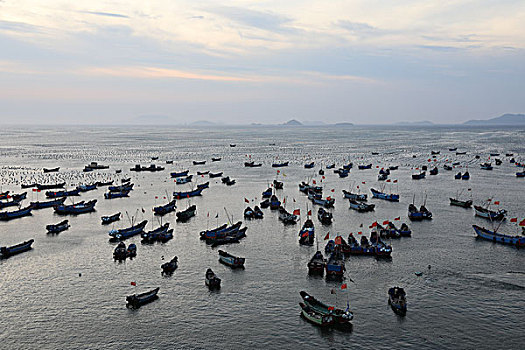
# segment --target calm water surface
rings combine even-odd
[[[82,194],[81,200],[99,199],[94,213],[68,217],[72,228],[56,236],[46,235],[45,225],[63,220],[50,209],[35,211],[31,217],[0,223],[0,245],[11,245],[34,237],[34,250],[0,262],[0,337],[3,349],[148,349],[261,348],[282,349],[313,348],[410,349],[479,348],[515,349],[523,347],[523,330],[525,286],[525,251],[475,239],[471,224],[491,225],[475,216],[472,210],[449,206],[449,197],[460,191],[478,204],[494,197],[513,217],[524,218],[524,180],[515,177],[516,169],[503,154],[511,151],[518,160],[525,151],[525,130],[508,129],[355,127],[351,128],[180,128],[72,127],[34,128],[8,127],[0,141],[0,170],[2,191],[21,192],[20,182],[64,180],[70,185],[131,176],[136,187],[129,198],[104,200],[104,188]],[[246,270],[234,271],[218,263],[218,252],[199,240],[199,231],[227,222],[225,208],[235,221],[241,220],[246,198],[258,204],[262,192],[276,176],[272,161],[291,161],[278,177],[286,186],[277,196],[286,199],[288,210],[300,208],[303,215],[311,205],[296,185],[310,178],[323,180],[316,174],[322,164],[374,164],[374,170],[353,170],[348,178],[341,179],[329,169],[322,183],[326,195],[335,196],[334,223],[326,228],[313,217],[321,247],[324,236],[363,231],[368,236],[370,223],[406,216],[408,203],[426,204],[435,216],[431,222],[411,223],[413,237],[392,241],[392,261],[352,256],[346,260],[348,290],[340,290],[340,283],[308,276],[306,265],[316,248],[298,246],[299,224],[285,227],[268,208],[263,220],[246,222],[247,236],[241,243],[222,248],[233,254],[247,257]],[[129,226],[127,215],[152,222],[152,207],[164,203],[175,188],[187,191],[191,186],[174,184],[168,172],[184,170],[222,172],[237,180],[237,184],[229,188],[216,179],[198,178],[198,182],[210,181],[210,188],[190,202],[197,205],[197,216],[186,223],[176,223],[174,213],[163,218],[175,228],[175,238],[166,244],[141,245],[139,236],[125,242],[138,244],[138,257],[119,264],[112,260],[114,245],[108,242],[108,226],[100,226],[100,217],[121,211],[124,217],[113,228]],[[305,290],[322,300],[344,308],[348,299],[355,316],[352,332],[319,329],[300,318],[300,290]],[[401,165],[391,177],[399,183],[387,188],[402,195],[399,204],[375,200],[376,211],[364,214],[350,210],[340,191],[356,185],[368,193],[370,187],[379,187],[376,166]],[[129,282],[137,282],[137,293],[160,285],[159,300],[136,311],[125,309],[125,296],[136,292]],[[410,309],[404,318],[397,317],[387,305],[387,289],[396,284],[406,289]],[[440,173],[420,181],[410,180],[414,168],[427,164],[431,150],[442,151],[436,158]],[[128,171],[135,163],[150,164],[154,155],[167,170],[156,173],[133,173]],[[210,293],[204,284],[204,273],[209,266],[222,278],[222,290]],[[500,152],[503,164],[492,171],[479,170],[479,162],[487,160],[491,152]],[[161,264],[175,255],[179,256],[179,267],[171,277],[161,277]],[[110,165],[111,169],[82,174],[82,167],[93,160]],[[453,180],[453,174],[468,167],[472,177],[469,182]],[[461,162],[461,169],[449,172],[441,169],[446,160]],[[250,159],[264,164],[262,168],[244,168],[243,162]],[[42,168],[60,166],[60,173],[42,175]],[[516,227],[506,221],[499,230],[514,234]],[[192,160],[208,160],[205,166],[191,166]],[[306,161],[316,161],[315,169],[303,169]],[[448,147],[469,152],[457,157]],[[178,201],[179,210],[187,207],[189,200]],[[29,190],[27,203],[37,195]],[[211,163],[211,157],[222,157],[222,161]],[[174,160],[173,166],[164,164],[167,159]],[[425,272],[420,278],[415,275],[416,270]],[[115,175],[115,169],[123,169],[122,175]]]

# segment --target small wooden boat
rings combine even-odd
[[[189,170],[185,170],[185,171],[178,172],[174,172],[170,173],[171,178],[175,178],[187,176],[189,172]]]
[[[195,216],[196,210],[196,205],[190,205],[186,210],[182,211],[176,213],[177,219],[177,221],[182,222],[186,221]]]
[[[315,163],[313,162],[309,163],[308,163],[304,165],[305,170],[306,169],[310,169],[314,167],[315,165]]]
[[[279,210],[279,220],[280,220],[285,224],[296,224],[297,222],[297,215],[292,214],[288,212],[287,212],[285,208],[281,206],[278,210]]]
[[[406,314],[407,308],[406,298],[406,294],[403,288],[397,287],[393,287],[389,289],[388,294],[389,298],[388,302],[392,309],[395,313],[403,316]]]
[[[276,180],[273,180],[273,185],[276,190],[283,189],[284,185],[284,183]]]
[[[270,205],[270,200],[268,199],[263,200],[260,204],[260,207],[266,209],[264,208],[268,208]],[[280,201],[279,204],[280,206]]]
[[[47,201],[43,201],[31,202],[30,204],[33,208],[34,209],[40,209],[53,207],[58,205],[62,205],[65,201],[67,197],[64,197],[60,198],[54,199]]]
[[[273,192],[272,188],[269,188],[263,192],[262,193],[262,198],[269,198],[271,197]]]
[[[353,318],[353,314],[350,310],[348,304],[346,310],[343,310],[336,307],[328,305],[318,300],[314,297],[304,291],[301,291],[300,294],[305,304],[317,313],[326,316],[330,316],[334,318],[335,324],[341,326],[348,325]]]
[[[205,165],[206,163],[206,161],[193,161],[193,165]]]
[[[464,151],[460,151],[462,152],[458,151],[457,150],[456,155],[464,155],[468,152]]]
[[[203,190],[203,188],[198,188],[196,189],[191,191],[181,192],[173,192],[173,197],[177,199],[187,198],[196,196],[200,196]]]
[[[21,188],[24,189],[36,187],[37,185],[36,183],[32,183],[30,184],[21,184]]]
[[[417,174],[412,174],[412,179],[416,180],[425,178],[426,176],[426,172],[424,171],[422,172],[421,172]]]
[[[14,219],[20,218],[26,216],[32,215],[31,212],[33,208],[30,204],[29,206],[14,211],[6,212],[0,212],[0,220],[4,221],[8,221]]]
[[[235,179],[231,179],[228,175],[227,177],[223,177],[221,180],[222,182],[228,186],[231,186],[235,184],[236,182],[236,180]]]
[[[57,234],[68,229],[70,226],[67,219],[57,224],[51,224],[46,226],[46,231],[47,229],[48,233],[52,233]]]
[[[171,274],[177,269],[178,265],[178,257],[176,256],[171,260],[161,265],[162,273],[165,274]]]
[[[457,150],[457,147],[453,147],[455,148],[449,148],[449,151],[454,152]]]
[[[459,172],[453,177],[456,179],[461,179],[462,177],[462,176],[461,172]]]
[[[307,265],[308,269],[308,273],[311,274],[323,275],[326,267],[326,260],[323,255],[321,251],[317,251],[312,257],[309,261]]]
[[[126,259],[127,255],[127,251],[126,246],[124,242],[120,242],[114,250],[113,255],[114,260],[118,260],[121,261]]]
[[[474,206],[475,211],[475,215],[480,217],[494,221],[499,221],[504,219],[507,213],[507,211],[503,209],[501,209],[497,211],[489,210],[491,209],[481,207],[476,205],[477,206]]]
[[[14,255],[30,250],[32,247],[31,247],[35,240],[31,239],[30,240],[11,246],[0,247],[0,257],[3,258],[7,258]]]
[[[493,170],[493,168],[491,164],[492,163],[487,162],[480,164],[480,168],[483,170]]]
[[[253,161],[249,161],[251,162],[245,162],[244,165],[246,167],[261,167],[262,165],[262,163],[257,163],[257,164]]]
[[[289,165],[289,164],[288,160],[287,162],[275,163],[272,164],[273,169],[274,168],[281,167],[285,167]]]
[[[461,177],[462,180],[468,180],[470,179],[470,175],[468,171],[466,171]]]
[[[453,170],[453,167],[450,165],[446,164],[442,167],[446,170],[449,171]]]
[[[326,277],[329,278],[342,279],[344,275],[345,270],[345,266],[344,261],[341,254],[339,252],[335,251],[333,252],[332,252],[327,262],[326,267]]]
[[[54,189],[62,188],[64,187],[66,183],[64,182],[60,183],[54,184],[36,184],[37,189],[41,190]]]
[[[473,202],[472,200],[465,200],[467,201],[460,200],[456,198],[449,198],[450,202],[450,205],[457,206],[465,208],[469,208],[472,206]]]
[[[43,172],[45,173],[58,172],[60,168],[61,167],[56,167],[54,168],[43,168]]]
[[[137,255],[137,246],[133,243],[129,245],[126,252],[127,257],[129,257],[131,259]]]
[[[216,162],[221,161],[221,158],[220,157],[216,158],[213,157],[211,158],[212,162]]]
[[[328,165],[327,164],[326,169],[334,169],[335,167],[335,162],[334,164]]]
[[[210,172],[209,175],[210,178],[217,178],[222,176],[223,174],[223,172],[214,173]]]
[[[303,303],[299,303],[299,304],[301,308],[301,316],[309,322],[317,326],[322,327],[329,327],[333,325],[334,325],[334,318],[331,316],[325,316],[312,310],[311,308]]]
[[[105,216],[101,217],[102,224],[105,225],[115,222],[120,220],[120,217],[121,213],[119,212],[115,214],[110,216]]]
[[[514,245],[518,248],[525,247],[525,236],[521,236],[517,235],[513,236],[499,233],[495,231],[491,231],[477,225],[472,225],[473,228],[477,236],[478,237],[487,240],[489,240],[495,243],[500,243],[505,244]]]
[[[231,267],[232,268],[244,268],[245,258],[237,257],[230,254],[224,251],[220,250],[218,250],[219,256],[219,261],[224,264]]]
[[[323,208],[319,208],[318,213],[318,218],[320,222],[324,225],[329,225],[332,223],[333,217],[331,213],[327,211]]]
[[[157,294],[160,288],[161,287],[157,287],[157,288],[147,292],[139,294],[135,294],[126,297],[127,307],[136,309],[157,299],[159,299],[158,298]]]
[[[345,198],[356,201],[367,201],[367,195],[365,194],[357,194],[344,190],[342,190],[344,197]]]
[[[165,163],[168,164],[173,164],[174,161],[172,160],[166,160]]]
[[[350,205],[350,209],[357,210],[355,211],[362,212],[366,212],[373,211],[375,207],[375,204],[369,204],[353,200],[349,200]]]
[[[204,171],[200,172],[202,171],[197,171],[197,175],[201,176],[206,175],[207,175],[211,172],[209,171]]]
[[[358,165],[358,169],[361,170],[371,169],[372,168],[372,164],[368,164],[366,165]]]
[[[96,183],[96,187],[102,187],[109,186],[113,185],[114,181],[115,180],[109,180],[111,181],[100,182],[102,181],[97,181]]]
[[[281,204],[282,203],[278,200],[277,196],[273,195],[272,195],[270,199],[270,201],[269,205],[271,210],[276,210],[280,208]],[[264,207],[261,202],[261,207],[265,208]]]
[[[80,185],[75,188],[81,192],[86,192],[94,190],[97,188],[97,184],[95,182],[94,184],[84,185]]]
[[[437,175],[439,171],[437,167],[433,167],[435,168],[432,168],[429,172],[430,175]]]
[[[299,232],[299,244],[304,245],[311,246],[314,244],[315,236],[315,230],[314,225],[312,220],[308,218],[303,225],[300,231]]]
[[[262,219],[264,217],[264,213],[262,211],[259,207],[260,206],[255,206],[254,209],[254,218],[257,219]]]
[[[127,228],[121,229],[112,230],[109,232],[110,240],[111,242],[122,241],[126,239],[142,233],[148,221],[146,219],[138,224],[137,224]]]
[[[206,183],[198,184],[197,185],[197,189],[204,189],[209,188],[209,182],[204,182]]]
[[[152,164],[149,166],[141,166],[140,164],[136,164],[135,167],[130,169],[130,171],[139,172],[145,171],[154,172],[161,171],[165,170],[165,168],[154,164]]]
[[[154,214],[158,216],[162,216],[174,211],[175,211],[176,205],[176,200],[174,199],[168,203],[164,205],[155,207],[153,208]]]
[[[205,281],[206,287],[207,285],[209,289],[220,289],[221,279],[215,275],[215,273],[210,269],[212,268],[208,268],[205,275]]]
[[[254,219],[255,216],[254,211],[249,205],[248,207],[246,207],[243,214],[245,219]]]
[[[440,153],[440,151],[431,151],[431,155],[439,155]]]

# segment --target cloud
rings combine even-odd
[[[131,17],[122,14],[105,12],[92,11],[79,11],[79,12],[93,15],[109,17],[126,18],[126,19]]]
[[[337,22],[338,26],[350,32],[355,35],[363,37],[368,36],[378,35],[382,35],[386,33],[378,28],[362,22],[354,22],[346,20],[341,20]]]
[[[281,33],[291,31],[293,28],[286,26],[293,22],[292,18],[270,12],[254,10],[237,7],[217,7],[210,9],[205,9],[205,11],[214,14],[221,16],[244,26],[255,28],[276,33]]]

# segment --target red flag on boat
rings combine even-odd
[[[387,179],[386,182],[391,182],[391,180],[389,179]]]
[[[357,185],[357,189],[359,189],[359,185]]]
[[[362,184],[363,184],[367,183],[363,181]]]
[[[302,235],[302,238],[308,237],[309,233],[308,230],[306,233],[305,231]]]
[[[519,226],[525,226],[525,219],[523,219],[519,224]]]
[[[393,220],[397,221],[400,221],[400,217],[397,217]]]
[[[383,225],[388,225],[389,224],[389,220],[385,220],[384,222],[383,220]]]
[[[209,217],[209,211],[207,214],[207,217]]]
[[[396,183],[398,182],[398,181],[397,179],[392,182]]]
[[[512,218],[511,217],[510,222],[517,222],[517,218]]]
[[[190,196],[191,195],[187,194],[187,198],[190,198]]]
[[[328,232],[324,238],[324,240],[329,240],[329,237],[330,233]]]
[[[277,170],[277,174],[281,173],[280,172],[280,170]]]
[[[155,199],[158,199],[158,196],[155,196]]]
[[[347,289],[347,284],[346,283],[341,285],[341,289]]]
[[[37,189],[37,192],[41,192],[41,190],[39,189]]]
[[[322,176],[322,179],[325,179],[325,176]]]
[[[331,192],[335,192],[335,189],[331,189]]]
[[[313,184],[315,185],[316,184],[316,180],[313,180]]]
[[[358,233],[359,235],[363,233],[361,232],[360,230]]]
[[[250,201],[246,198],[244,198],[244,200],[246,203],[250,203]]]
[[[32,189],[33,192],[36,192],[38,190],[36,189]]]
[[[312,214],[310,209],[307,214],[309,216],[313,215]]]
[[[300,215],[300,209],[296,209],[293,211],[293,215]]]
[[[495,200],[494,205],[499,205],[500,203],[500,201],[496,201]]]
[[[129,283],[133,286],[136,286],[136,282],[133,281]]]
[[[327,198],[328,202],[329,201],[332,199],[329,195]]]
[[[286,201],[286,196],[283,200],[283,205]]]
[[[166,199],[166,197],[163,197],[163,199]]]
[[[335,244],[337,245],[341,245],[342,243],[342,238],[341,236],[337,236],[335,239]]]

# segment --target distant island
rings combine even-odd
[[[464,125],[525,125],[525,114],[504,114],[504,115],[486,120],[470,120],[464,123]]]
[[[337,126],[341,127],[348,126],[352,126],[355,124],[348,122],[341,122],[333,124],[323,123],[325,122],[319,121],[307,121],[301,122],[297,120],[293,119],[281,125],[288,126]]]
[[[282,125],[289,126],[301,126],[304,125],[300,122],[294,119],[292,119]]]

